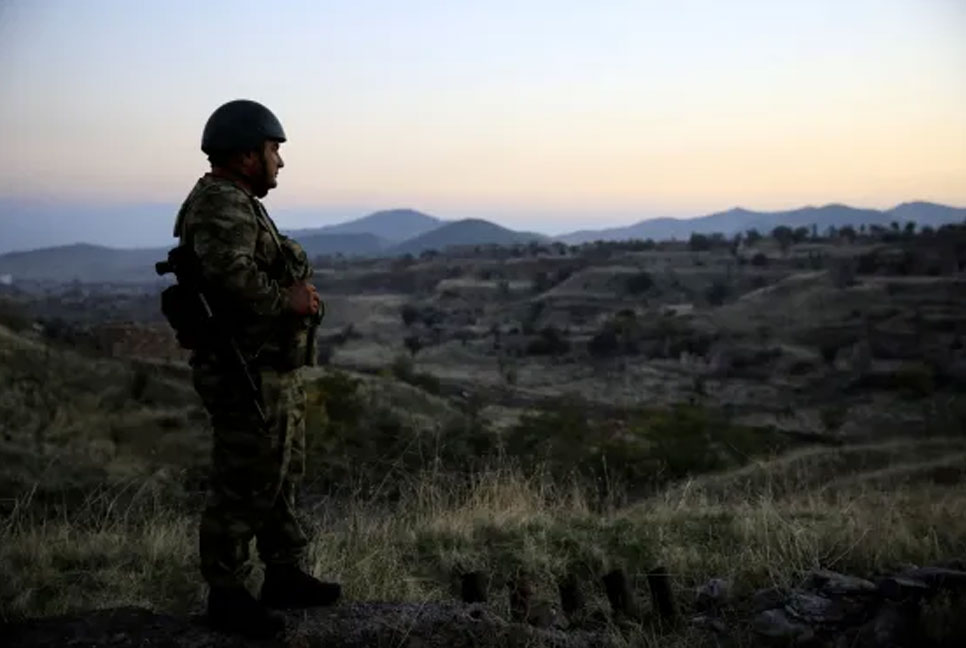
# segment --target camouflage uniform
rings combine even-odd
[[[260,557],[268,565],[298,563],[307,541],[295,517],[294,497],[304,469],[304,424],[305,394],[298,369],[305,356],[307,320],[285,310],[287,285],[309,278],[311,270],[303,250],[294,242],[279,234],[259,201],[234,181],[208,174],[199,180],[179,212],[174,234],[193,249],[201,264],[208,298],[217,316],[230,325],[230,331],[250,364],[261,393],[267,424],[260,420],[240,372],[231,359],[213,349],[197,349],[191,358],[194,385],[210,415],[214,434],[209,491],[200,529],[200,554],[203,577],[213,586],[238,586],[247,575],[249,542],[255,536]]]

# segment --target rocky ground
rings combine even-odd
[[[38,648],[42,646],[72,646],[76,648],[132,648],[146,646],[161,648],[231,648],[255,645],[300,648],[370,648],[391,646],[401,648],[483,648],[522,647],[587,648],[605,645],[608,639],[600,633],[568,632],[557,629],[537,629],[521,623],[509,623],[492,614],[483,605],[356,603],[333,608],[287,613],[285,635],[277,640],[256,642],[217,633],[208,628],[201,617],[181,618],[132,607],[97,611],[82,615],[61,617],[25,623],[6,629],[1,637],[8,648]]]
[[[391,646],[398,648],[599,648],[637,644],[644,635],[656,636],[686,624],[698,645],[729,646],[749,645],[848,648],[957,647],[966,635],[966,571],[946,566],[911,568],[871,580],[825,570],[812,570],[797,589],[767,588],[741,600],[734,599],[731,582],[715,578],[699,588],[689,612],[681,616],[666,591],[657,586],[651,591],[651,612],[635,601],[622,571],[612,572],[603,578],[611,605],[610,614],[590,613],[562,586],[560,606],[529,605],[510,612],[520,620],[507,622],[485,603],[355,603],[287,613],[285,635],[275,640],[254,642],[212,631],[201,617],[177,617],[132,606],[24,622],[3,628],[0,637],[8,648],[37,648],[43,646],[72,646],[76,648],[131,648],[145,646],[161,648],[226,648],[255,645],[307,648],[364,648]]]

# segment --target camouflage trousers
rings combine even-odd
[[[200,555],[202,575],[212,586],[233,586],[243,583],[249,572],[249,545],[254,536],[259,556],[266,565],[297,563],[303,555],[307,540],[295,517],[295,495],[304,470],[304,428],[305,394],[299,371],[280,372],[268,369],[257,371],[263,407],[268,419],[267,425],[262,423],[252,403],[249,390],[238,373],[203,362],[194,362],[194,385],[209,414],[213,430],[213,442],[208,495],[200,526]]]

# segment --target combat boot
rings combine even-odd
[[[311,607],[331,605],[337,601],[341,593],[341,586],[337,583],[323,582],[306,573],[294,565],[268,565],[265,570],[265,576],[261,592],[261,601],[264,606],[278,609]]]
[[[266,639],[274,637],[284,631],[284,619],[278,614],[267,609],[261,604],[243,587],[212,587],[209,592],[208,601],[208,621],[213,628],[223,632],[240,634],[252,639]]]

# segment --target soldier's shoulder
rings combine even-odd
[[[247,219],[254,219],[255,215],[249,194],[237,184],[227,179],[207,175],[199,179],[188,198],[189,210],[192,214],[199,215],[204,214]]]
[[[252,198],[243,188],[232,180],[208,174],[199,179],[193,192],[197,194],[198,198],[208,201],[219,201],[243,204],[250,209]]]

